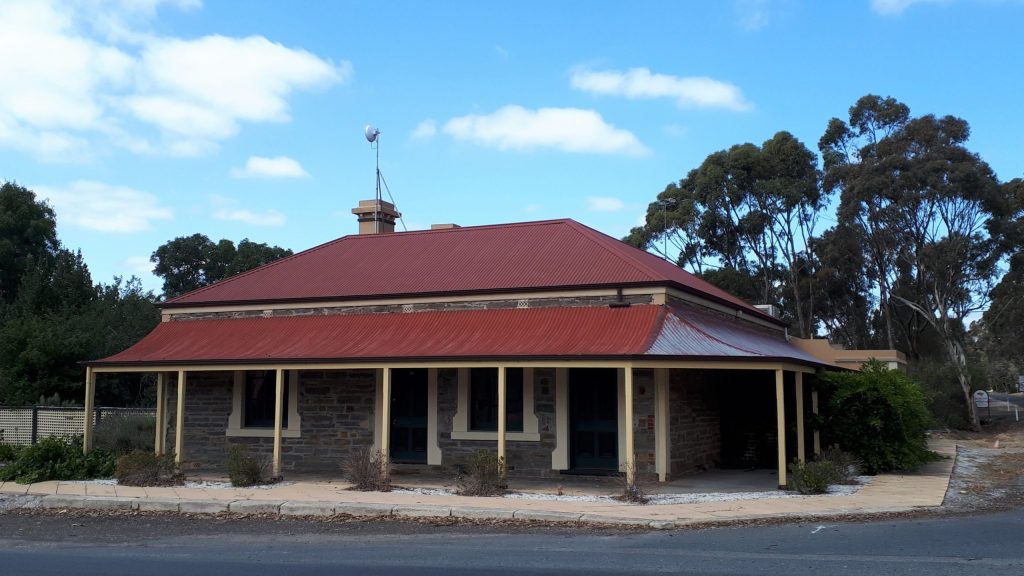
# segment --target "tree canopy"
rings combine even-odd
[[[172,298],[292,254],[291,250],[243,239],[237,246],[230,240],[223,239],[215,243],[205,235],[196,233],[190,236],[177,237],[160,246],[150,257],[155,266],[153,273],[163,279],[164,298]]]
[[[82,369],[78,362],[107,356],[124,349],[150,331],[159,321],[153,294],[143,290],[139,280],[115,278],[112,284],[95,284],[81,254],[64,248],[56,236],[56,218],[52,209],[25,188],[8,183],[0,187],[0,225],[5,233],[0,242],[4,267],[4,296],[0,301],[0,404],[23,404],[40,402],[40,398],[74,400],[81,396]],[[98,392],[99,401],[115,405],[133,404],[140,400],[142,378],[138,374],[105,378]]]
[[[969,396],[973,387],[967,321],[998,298],[1001,312],[987,314],[984,325],[992,342],[1012,334],[1013,313],[1006,306],[1017,297],[1019,268],[1024,267],[1016,256],[1010,273],[994,292],[1008,254],[1018,254],[1024,242],[1024,180],[1000,183],[988,165],[967,147],[970,131],[967,121],[953,116],[912,115],[909,107],[893,98],[867,94],[850,107],[846,119],[832,118],[818,143],[821,161],[789,133],[781,132],[759,146],[743,143],[712,154],[677,183],[669,184],[649,206],[645,226],[634,228],[625,241],[674,259],[677,264],[752,302],[778,305],[798,336],[823,335],[851,347],[903,349],[911,359],[944,358],[954,373],[973,423],[978,424]]]

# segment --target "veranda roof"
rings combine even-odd
[[[155,366],[213,364],[348,363],[382,361],[589,359],[643,359],[676,358],[762,361],[774,360],[821,366],[820,361],[789,343],[781,331],[759,327],[723,314],[689,305],[636,305],[625,307],[578,307],[359,314],[346,314],[180,320],[163,322],[137,344],[114,356],[86,363],[92,366]]]

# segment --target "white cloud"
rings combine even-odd
[[[227,221],[237,221],[256,226],[280,226],[285,224],[286,220],[285,215],[278,211],[271,209],[258,212],[239,208],[234,209],[230,208],[226,208],[217,211],[213,214],[215,219]]]
[[[271,209],[256,211],[244,208],[238,206],[239,202],[232,198],[214,194],[210,196],[211,203],[216,209],[213,214],[214,219],[226,221],[236,221],[255,226],[280,226],[286,223],[286,216],[278,210]]]
[[[616,212],[622,210],[626,205],[619,199],[612,197],[606,197],[590,196],[586,198],[588,210],[598,212]]]
[[[150,257],[146,256],[131,256],[123,260],[120,263],[121,268],[126,269],[133,274],[152,274],[153,272],[154,264],[150,261]]]
[[[307,171],[295,160],[286,156],[268,157],[250,156],[247,161],[245,167],[232,169],[231,174],[238,178],[301,178],[310,176]]]
[[[437,128],[436,121],[432,119],[426,119],[421,122],[415,127],[410,136],[413,140],[425,140],[433,138],[437,132]]]
[[[544,206],[538,203],[532,203],[525,206],[524,211],[528,213],[532,213],[537,212],[543,210]]]
[[[155,125],[166,133],[194,138],[200,141],[225,139],[237,133],[241,122],[285,122],[290,120],[287,98],[294,90],[323,88],[348,79],[352,67],[347,63],[336,66],[303,50],[290,49],[259,36],[232,38],[216,35],[193,40],[159,39],[147,43],[139,61],[139,79],[136,93],[124,99],[125,106],[138,118]]]
[[[649,151],[631,132],[609,125],[596,111],[576,108],[544,108],[533,110],[510,104],[488,115],[470,115],[449,119],[442,131],[456,139],[498,149],[523,151],[541,148],[548,148],[575,153],[642,155]]]
[[[663,74],[652,74],[648,68],[634,68],[624,72],[615,70],[595,71],[581,68],[574,71],[571,77],[571,85],[576,89],[597,94],[621,96],[631,99],[647,99],[666,98],[673,99],[680,108],[718,108],[739,111],[747,110],[751,107],[744,99],[740,90],[733,84],[706,77],[682,77]]]
[[[173,218],[173,211],[169,208],[160,205],[159,200],[155,195],[127,187],[111,185],[99,182],[79,180],[62,189],[35,185],[34,189],[41,198],[48,199],[57,211],[60,222],[96,231],[114,233],[133,233],[151,229],[153,220],[169,220]]]
[[[181,10],[199,7],[198,0],[7,0],[0,2],[0,20],[4,26],[0,43],[0,93],[0,146],[23,150],[60,161],[94,153],[96,141],[134,151],[195,155],[216,150],[218,142],[237,134],[244,123],[286,122],[290,119],[288,100],[295,91],[319,89],[347,80],[352,73],[349,62],[334,63],[300,49],[286,47],[260,36],[241,38],[209,36],[188,40],[151,34],[149,24],[164,4]]]
[[[946,3],[952,0],[871,0],[871,9],[884,16],[893,16],[901,14],[909,7],[916,4],[933,4]]]

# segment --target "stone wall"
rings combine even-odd
[[[225,433],[232,408],[233,373],[229,371],[191,372],[187,374],[185,393],[183,463],[186,468],[223,469],[228,446]],[[167,409],[168,427],[166,437],[166,451],[173,454],[175,447],[177,400],[178,387],[175,376],[168,380]]]
[[[634,451],[636,459],[636,474],[649,475],[656,474],[656,450],[655,427],[656,403],[656,389],[653,370],[644,370],[636,369],[633,375],[633,383]]]
[[[340,473],[341,462],[355,449],[371,446],[373,442],[373,418],[375,411],[375,378],[372,370],[299,371],[298,410],[301,419],[300,438],[282,438],[282,468],[287,471]],[[232,408],[233,377],[231,372],[208,372],[188,374],[185,400],[184,461],[191,466],[209,470],[223,470],[228,448],[233,444],[245,445],[251,453],[272,456],[273,437],[250,438],[225,436],[228,420]],[[173,450],[176,397],[176,384],[170,385],[168,419],[170,424],[167,437],[169,450]]]
[[[689,473],[716,467],[721,453],[719,393],[714,371],[671,369],[669,373],[669,398],[670,476],[674,478]]]
[[[511,476],[551,477],[551,454],[556,445],[555,410],[555,369],[534,369],[534,408],[538,421],[539,441],[506,441],[506,457]],[[442,466],[454,466],[476,451],[482,449],[497,452],[497,440],[451,440],[454,418],[458,404],[457,369],[438,369],[438,443],[442,451]]]
[[[192,320],[196,319],[295,316],[347,314],[404,313],[414,312],[530,308],[579,307],[607,306],[618,301],[618,296],[589,296],[471,301],[357,306],[334,306],[264,310],[254,310],[219,312],[201,312],[175,313],[173,308],[165,309],[163,314],[169,314],[171,320]],[[653,304],[653,296],[649,294],[623,296],[623,301],[632,304]]]

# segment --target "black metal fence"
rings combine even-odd
[[[10,407],[0,406],[0,443],[16,445],[28,445],[36,443],[40,438],[51,436],[70,436],[81,435],[83,431],[85,409],[80,407],[29,406],[25,407]],[[94,425],[98,424],[105,418],[120,415],[144,415],[155,416],[155,408],[130,408],[98,407],[94,409],[93,419]]]

